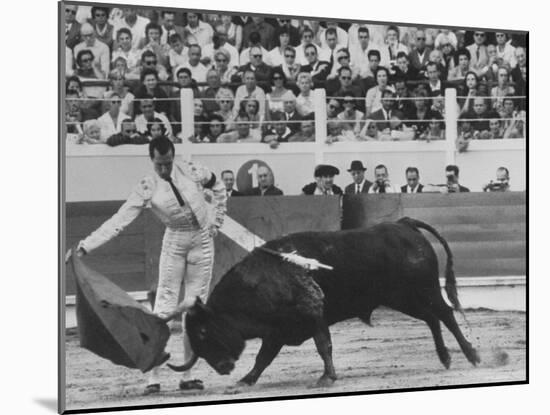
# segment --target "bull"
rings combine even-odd
[[[317,386],[330,386],[337,378],[332,359],[332,347],[329,326],[340,321],[356,317],[369,325],[372,311],[382,305],[426,322],[432,333],[438,358],[446,369],[450,367],[451,358],[442,338],[441,320],[454,336],[467,359],[475,366],[480,360],[478,353],[463,335],[455,319],[452,308],[443,299],[439,282],[438,260],[433,248],[420,229],[430,232],[443,246],[446,252],[445,291],[455,310],[462,310],[457,295],[452,253],[445,239],[430,225],[410,218],[403,218],[393,223],[382,223],[365,229],[331,232],[307,232],[292,234],[266,243],[267,250],[257,248],[226,273],[212,292],[206,304],[197,299],[193,306],[180,307],[176,312],[187,311],[186,328],[194,354],[192,359],[180,366],[168,364],[172,369],[178,371],[188,370],[201,356],[220,374],[225,375],[231,372],[244,349],[246,340],[261,337],[262,344],[252,369],[237,384],[237,388],[255,384],[262,373],[270,364],[284,345],[299,345],[312,337],[324,365],[324,372],[317,382]],[[333,269],[307,270],[273,255],[267,251],[286,253],[296,251],[302,256],[315,259]]]

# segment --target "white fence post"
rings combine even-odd
[[[445,125],[446,147],[446,165],[454,165],[456,160],[456,145],[457,135],[458,109],[456,89],[452,88],[447,88],[445,91]]]
[[[182,157],[187,160],[191,160],[193,145],[188,138],[194,135],[194,98],[192,89],[188,88],[181,88],[180,91],[181,120],[182,124],[181,128],[182,144],[183,153]]]
[[[322,164],[324,160],[324,150],[326,145],[327,131],[326,95],[326,92],[324,88],[318,88],[312,91],[314,103],[315,127],[315,164]]]

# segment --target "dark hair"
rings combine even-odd
[[[271,75],[271,81],[273,84],[274,80],[274,75],[279,75],[282,77],[283,81],[283,83],[286,83],[287,80],[285,75],[281,67],[276,67],[272,70]]]
[[[80,90],[82,90],[82,83],[78,77],[73,75],[73,76],[68,77],[66,80],[66,91],[68,91],[69,84],[72,82],[74,82],[78,83]]]
[[[381,60],[381,56],[380,52],[376,49],[370,49],[367,55],[368,59],[370,59],[372,55],[378,57],[379,60]]]
[[[176,75],[176,79],[182,71],[186,73],[192,78],[192,74],[190,70],[186,67],[181,67],[181,68],[177,70]]]
[[[290,36],[290,32],[289,28],[282,26],[284,27],[279,27],[277,30],[277,34],[276,36],[277,38],[284,34]]]
[[[409,173],[417,173],[415,174],[419,175],[419,171],[418,168],[414,167],[407,167],[406,170],[406,176]]]
[[[307,45],[306,45],[304,49],[304,52],[308,50],[309,49],[314,49],[317,54],[317,47],[312,43]]]
[[[178,41],[182,42],[182,40],[181,36],[177,33],[173,33],[173,34],[169,36],[168,41],[169,44],[172,44]]]
[[[248,41],[253,44],[257,44],[261,42],[261,36],[259,32],[255,31],[254,31],[250,33]]]
[[[272,113],[271,121],[286,121],[286,117],[284,112],[278,111],[276,111]]]
[[[458,166],[454,165],[447,165],[445,169],[446,172],[451,171],[458,177],[459,175],[459,170]]]
[[[395,25],[391,25],[386,29],[386,33],[391,30],[396,31],[394,32],[398,32],[397,33],[398,38],[400,34],[399,28]]]
[[[235,119],[240,118],[246,118],[246,120],[250,121],[250,116],[245,112],[241,111],[240,110],[235,118]]]
[[[247,98],[249,99],[245,99],[240,102],[240,112],[243,112],[248,114],[246,111],[246,107],[247,103],[251,101],[255,103],[256,107],[256,111],[254,115],[257,115],[259,111],[259,102],[257,99]]]
[[[437,63],[433,61],[428,61],[426,64],[426,69],[430,66],[435,66],[438,71],[439,71],[439,68]]]
[[[462,56],[466,56],[469,61],[471,59],[471,55],[468,49],[464,48],[460,48],[456,53],[457,58],[459,58],[462,54]]]
[[[327,28],[325,32],[325,40],[329,34],[337,36],[337,32],[335,28],[329,27],[331,28]]]
[[[146,68],[142,70],[140,76],[140,83],[142,83],[143,85],[144,80],[147,75],[154,75],[158,82],[159,79],[157,70],[152,68]]]
[[[479,86],[480,81],[478,75],[473,71],[469,71],[465,74],[464,81],[464,86],[466,86],[466,82],[468,75],[472,74],[474,77],[476,81],[476,86]]]
[[[230,173],[231,174],[234,176],[234,172],[232,170],[226,169],[227,170],[223,170],[220,174],[220,178],[221,176],[223,179],[224,174]]]
[[[404,52],[400,51],[402,52],[398,52],[397,57],[395,58],[399,59],[404,57],[404,59],[405,57],[408,61],[409,59],[408,55]]]
[[[367,27],[362,26],[358,28],[358,34],[361,33],[365,33],[370,36],[370,35],[369,31]]]
[[[502,166],[500,167],[499,168],[498,166],[497,171],[499,170],[507,172],[506,173],[507,178],[509,178],[509,172],[507,168]]]
[[[95,12],[98,11],[104,11],[106,15],[107,19],[109,17],[110,9],[107,7],[103,7],[93,6],[91,9],[91,15],[93,19],[95,16]]]
[[[147,36],[149,30],[154,29],[158,30],[161,36],[163,32],[163,31],[162,27],[158,24],[153,22],[151,22],[147,24],[145,28],[145,35]]]
[[[166,155],[170,151],[172,151],[172,155],[175,155],[175,148],[173,143],[170,139],[163,135],[163,136],[155,138],[149,142],[149,155],[152,160],[155,154],[154,153],[155,149],[160,155]]]
[[[85,50],[80,50],[77,55],[76,60],[77,63],[80,67],[82,58],[85,55],[91,55],[93,61],[95,59],[95,55],[93,53],[90,49],[83,49]]]
[[[119,36],[124,33],[125,34],[129,35],[132,40],[133,37],[131,31],[127,28],[120,28],[116,33],[116,38],[118,41]]]
[[[338,76],[340,76],[342,72],[342,71],[347,70],[351,72],[352,72],[351,68],[348,66],[340,66],[342,67],[338,68],[337,72]]]
[[[395,95],[390,89],[386,89],[382,92],[381,97],[384,98],[387,96],[394,97]]]
[[[385,72],[387,76],[388,82],[389,83],[390,76],[390,72],[389,71],[386,67],[380,66],[379,66],[375,72],[375,78],[377,78],[377,76],[378,72],[383,71]]]
[[[199,20],[204,20],[202,19],[202,15],[201,13],[191,12],[188,12],[186,13],[185,14],[186,21],[187,19],[189,14],[193,14],[196,15]]]
[[[291,51],[293,53],[294,57],[296,57],[296,53],[295,48],[289,45],[290,46],[285,47],[285,48],[284,52]]]
[[[306,26],[305,26],[302,32],[302,38],[303,36],[306,32],[307,32],[311,34],[313,37],[314,33],[313,31],[310,27]]]
[[[160,124],[163,136],[166,135],[166,128],[162,120],[158,118],[154,118],[153,120],[148,122],[146,128],[150,135],[151,133],[151,129],[154,123],[155,124]]]
[[[163,19],[165,15],[168,14],[174,14],[175,16],[175,12],[171,10],[162,10],[161,12],[161,16]]]
[[[386,166],[382,164],[380,164],[376,166],[374,170],[378,170],[383,168],[386,172],[387,173],[388,171]]]
[[[140,59],[141,59],[142,63],[147,57],[154,57],[156,60],[156,54],[150,50],[145,50],[141,55]]]
[[[220,134],[224,133],[226,127],[224,118],[220,115],[215,113],[211,113],[208,118],[208,122],[210,123],[213,121],[217,121],[220,123],[221,127],[221,132]],[[208,130],[209,132],[210,130],[210,124],[207,126]]]

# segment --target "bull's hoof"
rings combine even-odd
[[[249,383],[243,382],[242,380],[233,385],[229,386],[224,390],[224,394],[239,394],[245,392],[249,389],[250,389],[252,385],[247,384]]]
[[[144,397],[145,396],[153,394],[158,394],[160,391],[160,384],[156,383],[157,384],[150,384],[146,386],[143,392]]]
[[[335,377],[330,377],[326,375],[323,375],[313,386],[313,387],[318,388],[324,388],[331,387],[334,383],[336,379]]]
[[[447,356],[442,357],[441,360],[442,363],[446,369],[449,369],[451,365],[451,358],[449,354],[447,354]]]
[[[472,365],[476,366],[477,364],[481,362],[480,356],[475,348],[472,348],[469,354],[468,359],[472,364]]]
[[[179,389],[182,390],[202,390],[204,389],[204,385],[202,381],[198,379],[192,379],[194,380],[190,380],[186,381],[182,380],[179,383]]]

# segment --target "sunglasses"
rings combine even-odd
[[[284,57],[287,58],[295,58],[295,55],[289,55],[285,54]]]
[[[475,33],[474,36],[479,37],[483,37],[486,35],[483,33]]]
[[[80,60],[82,61],[80,62],[85,63],[91,62],[94,60],[91,58],[84,58]]]
[[[263,56],[260,54],[258,55],[251,55],[255,58],[260,58]]]
[[[306,56],[314,56],[317,54],[314,52],[308,52],[310,53],[305,53]]]
[[[145,104],[147,105],[141,105],[141,108],[145,109],[146,108],[153,108],[153,105],[149,105]]]
[[[119,100],[114,100],[110,102],[113,104],[119,104],[122,102]]]
[[[341,56],[336,59],[339,61],[345,59],[349,59],[349,56]]]
[[[229,60],[225,59],[216,59],[216,62],[226,62]]]
[[[426,40],[426,38],[424,37],[417,37],[416,39],[420,41],[421,40]]]
[[[156,65],[157,63],[156,59],[155,61],[145,61],[144,63],[147,65]]]
[[[222,104],[227,104],[231,102],[230,100],[220,100],[219,102]]]
[[[340,79],[345,80],[349,80],[352,78],[348,76],[341,76]]]
[[[367,35],[362,35],[364,36],[359,36],[359,39],[367,39],[370,37]]]
[[[70,13],[71,14],[76,15],[76,11],[75,10],[67,9],[66,8],[66,13]]]
[[[310,39],[314,36],[308,35],[304,35],[303,38],[306,39]]]

